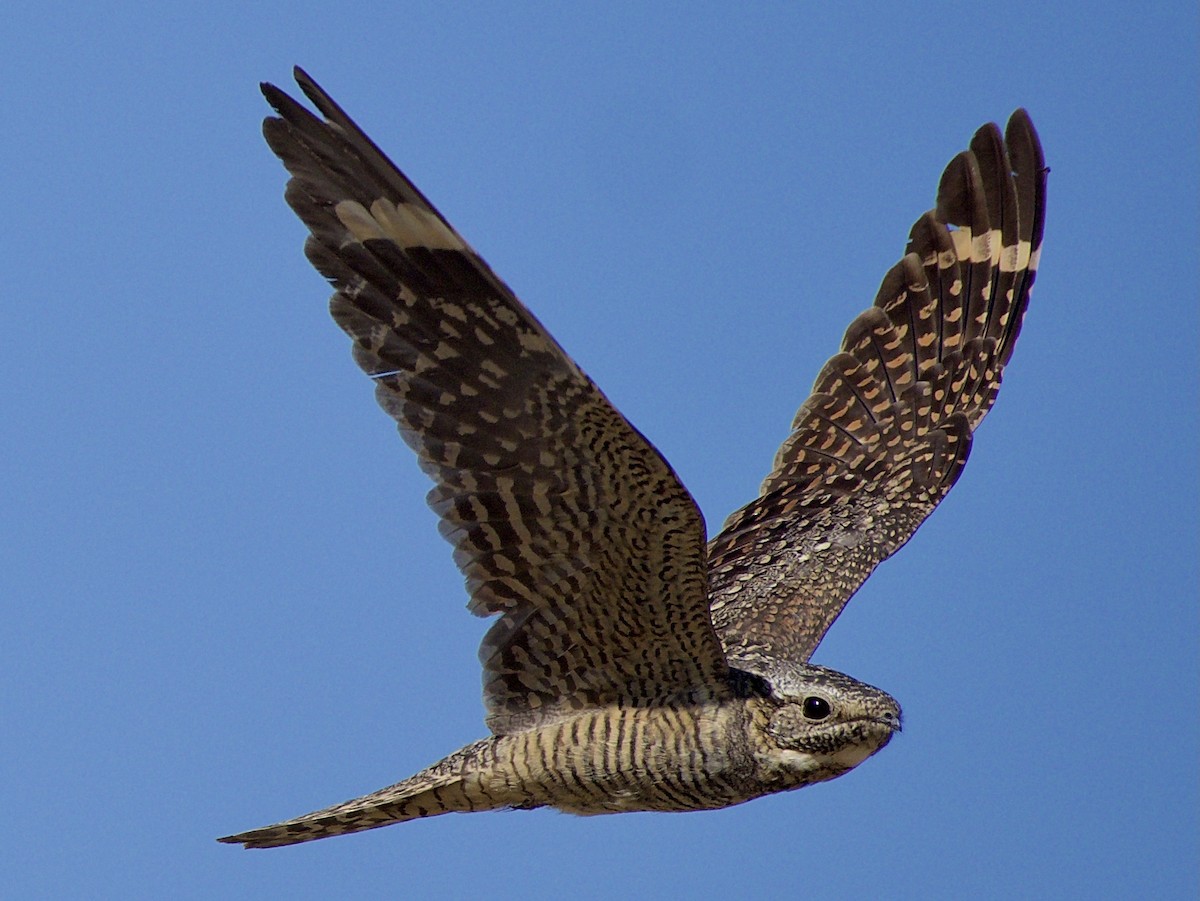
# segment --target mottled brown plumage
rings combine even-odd
[[[841,609],[877,564],[900,548],[952,487],[967,460],[973,432],[994,401],[1025,312],[1040,253],[1045,204],[1045,166],[1037,136],[1026,113],[1018,109],[1009,122],[1006,142],[995,125],[986,125],[944,171],[935,208],[912,226],[907,254],[886,274],[873,306],[854,320],[843,339],[842,352],[827,362],[798,414],[757,499],[732,515],[709,547],[710,599],[713,619],[730,662],[766,675],[773,659],[807,661]]]
[[[986,125],[943,174],[936,209],[914,224],[906,256],[886,275],[874,307],[858,317],[799,412],[758,499],[733,515],[706,550],[704,518],[665,460],[620,414],[473,250],[319,87],[297,69],[300,86],[325,118],[320,120],[272,85],[262,89],[280,117],[265,120],[266,140],[292,174],[285,197],[311,231],[305,252],[335,287],[331,315],[353,340],[354,356],[435,486],[428,497],[467,581],[471,611],[498,617],[480,647],[488,725],[493,734],[393,787],[297,819],[221,839],[269,848],[446,812],[548,806],[579,814],[722,807],[840,775],[883,747],[900,724],[900,708],[886,693],[806,661],[845,603],[876,565],[902,545],[952,486],[967,458],[972,432],[993,402],[1028,300],[1041,244],[1046,175],[1037,136],[1023,110],[1012,115],[1006,136]]]

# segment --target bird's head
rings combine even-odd
[[[795,664],[774,661],[768,678],[750,676],[757,684],[757,693],[764,701],[760,717],[760,765],[770,772],[764,774],[780,779],[794,787],[834,778],[848,771],[884,747],[901,726],[901,709],[896,700],[886,693],[834,670],[809,664]]]

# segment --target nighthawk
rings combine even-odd
[[[307,258],[334,286],[331,315],[352,340],[354,357],[435,485],[428,498],[467,582],[470,611],[498,617],[481,643],[486,721],[491,734],[394,786],[304,816],[221,839],[253,848],[281,846],[444,813],[547,806],[575,814],[716,809],[842,775],[885,746],[901,724],[900,707],[887,693],[808,661],[824,634],[870,571],[904,544],[950,489],[966,462],[974,430],[993,404],[1027,305],[1042,241],[1047,171],[1037,136],[1025,111],[1014,112],[1004,134],[985,124],[942,174],[935,209],[916,220],[903,258],[885,275],[874,305],[855,319],[796,416],[758,498],[733,514],[710,542],[698,507],[662,456],[611,404],[484,261],[320,87],[298,68],[295,78],[324,120],[270,84],[262,92],[279,116],[265,119],[265,139],[291,173],[285,199],[310,230]]]

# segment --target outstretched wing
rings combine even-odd
[[[886,274],[874,305],[851,323],[839,353],[823,367],[755,501],[733,514],[709,547],[711,612],[731,665],[768,675],[772,657],[805,662],[855,591],[877,565],[900,548],[952,487],[967,459],[973,431],[994,403],[1004,368],[1012,353],[1033,284],[1042,242],[1047,172],[1038,138],[1027,113],[1019,109],[1010,119],[1005,137],[993,123],[978,130],[968,149],[951,161],[940,182],[936,209],[920,217],[911,231],[907,255]]]
[[[296,80],[327,121],[322,121],[274,86],[263,85],[264,95],[282,118],[266,118],[263,134],[292,175],[285,198],[311,231],[305,250],[312,264],[335,285],[331,315],[353,340],[354,359],[375,382],[377,397],[436,484],[428,498],[468,583],[469,609],[480,615],[500,614],[481,646],[488,725],[499,734],[528,728],[581,706],[652,699],[721,685],[727,668],[706,605],[704,522],[692,498],[657,451],[629,424],[502,282],[409,181],[308,76],[297,68]]]

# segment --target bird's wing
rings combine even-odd
[[[280,116],[264,120],[264,137],[291,174],[285,198],[311,231],[305,250],[310,261],[334,286],[331,315],[353,341],[354,360],[375,381],[377,397],[436,484],[428,498],[467,581],[470,611],[499,616],[480,646],[488,724],[498,734],[529,728],[583,706],[702,692],[723,684],[727,668],[705,601],[705,524],[693,500],[656,449],[630,425],[504,284],[399,170],[307,75],[297,68],[296,79],[325,122],[270,84],[263,93]]]
[[[941,176],[936,208],[915,222],[905,257],[886,274],[874,305],[853,321],[838,353],[822,369],[756,499],[730,517],[709,546],[709,588],[713,619],[731,665],[767,675],[771,658],[806,661],[854,592],[877,565],[901,547],[951,488],[967,459],[973,431],[992,406],[1019,331],[1036,272],[1042,239],[1047,171],[1038,137],[1026,112],[1017,110],[1003,135],[994,123],[982,127]]]

